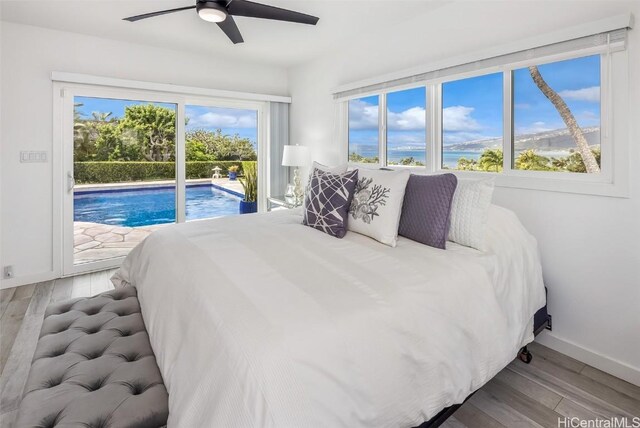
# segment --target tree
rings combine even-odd
[[[522,151],[516,159],[515,162],[516,169],[525,170],[534,170],[543,171],[551,169],[549,165],[550,162],[549,158],[539,155],[532,149]]]
[[[458,159],[457,164],[457,168],[455,168],[459,170],[463,170],[472,171],[477,170],[477,161],[473,159],[470,159],[462,157]]]
[[[84,105],[81,103],[74,103],[74,159],[78,161],[87,161],[92,159],[94,152],[94,145],[96,134],[96,130],[93,123],[83,119],[79,108]]]
[[[108,121],[111,116],[112,116],[112,112],[99,112],[96,111],[92,112],[93,121],[104,122]]]
[[[481,155],[479,161],[479,167],[485,171],[489,171],[500,172],[503,168],[503,151],[499,149],[485,149]]]
[[[569,156],[560,158],[553,158],[551,161],[553,167],[560,170],[578,173],[583,173],[587,172],[586,167],[584,163],[580,154],[576,152],[572,152]],[[598,164],[600,166],[601,154],[600,148],[595,148],[591,150]]]
[[[257,155],[253,143],[247,138],[242,138],[237,135],[231,136],[223,134],[221,129],[215,131],[201,130],[197,130],[189,132],[186,137],[187,153],[187,160],[226,160],[249,161],[257,160]]]
[[[77,161],[88,161],[93,158],[95,151],[95,141],[97,134],[97,130],[94,123],[89,122],[74,122],[74,159]]]
[[[355,152],[351,152],[349,156],[349,161],[359,163],[379,163],[379,160],[378,156],[370,157],[365,157]]]
[[[117,158],[121,157],[120,148],[122,144],[122,135],[120,130],[118,127],[110,125],[98,125],[98,135],[95,141],[95,160],[100,161],[121,160]],[[118,152],[115,155],[114,152]]]
[[[187,140],[185,144],[186,156],[186,161],[208,161],[215,160],[214,156],[207,153],[207,146],[200,141],[196,140]]]
[[[175,160],[175,130],[176,116],[175,111],[164,107],[151,104],[139,104],[125,107],[125,115],[118,125],[123,135],[127,138],[135,138],[141,148],[141,152],[145,159],[149,161],[170,161]]]
[[[550,87],[544,79],[536,66],[531,66],[529,69],[532,79],[545,96],[550,100],[560,115],[575,142],[579,153],[584,163],[587,173],[596,173],[600,172],[600,168],[575,118],[567,105],[560,95]]]

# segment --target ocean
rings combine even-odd
[[[387,154],[388,161],[391,163],[398,163],[401,159],[412,157],[419,162],[426,163],[426,156],[424,151],[412,150],[389,150]],[[480,158],[481,152],[460,151],[450,152],[445,151],[443,154],[443,162],[445,167],[452,168],[456,168],[458,159],[462,157],[469,159],[477,160]],[[357,152],[359,155],[366,157],[374,157],[378,156],[378,148],[375,146],[359,146]]]

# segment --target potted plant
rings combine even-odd
[[[228,169],[228,176],[230,181],[234,181],[237,179],[237,175],[239,168],[239,166],[237,165],[231,165]]]
[[[257,162],[242,162],[244,176],[239,179],[244,189],[244,198],[240,201],[239,210],[240,214],[254,213],[257,212]]]

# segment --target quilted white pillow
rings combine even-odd
[[[479,180],[465,179],[459,179],[457,187],[453,198],[451,216],[451,221],[448,240],[459,244],[477,249],[482,251],[486,250],[485,241],[489,209],[491,204],[495,183],[495,178],[488,178]]]
[[[349,212],[348,230],[368,236],[384,244],[395,247],[397,240],[399,223],[401,214],[405,191],[410,174],[409,170],[394,171],[359,169],[358,181]]]

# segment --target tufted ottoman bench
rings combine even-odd
[[[25,390],[16,421],[15,427],[84,427],[88,428],[109,427],[160,427],[166,425],[168,416],[168,395],[155,359],[143,321],[135,287],[125,287],[95,296],[51,304],[47,309]]]

